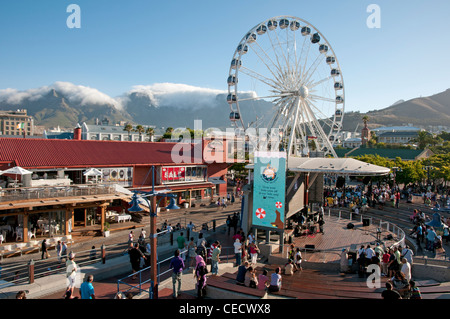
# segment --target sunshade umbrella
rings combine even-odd
[[[102,176],[102,172],[99,170],[95,168],[90,168],[82,173],[84,174],[82,175],[86,176],[87,179],[89,175],[90,176],[95,176],[96,178],[96,182],[98,176]]]
[[[11,174],[15,175],[15,179],[17,182],[17,175],[21,175],[21,176],[29,174],[31,174],[34,172],[25,169],[21,167],[17,166],[16,166],[14,167],[13,167],[1,172],[0,174]],[[15,182],[15,189],[17,185]]]

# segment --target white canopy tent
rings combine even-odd
[[[316,173],[341,174],[351,176],[382,176],[390,173],[390,169],[388,168],[363,162],[352,158],[320,158],[298,157],[291,157],[288,158],[288,170],[293,172]],[[251,170],[254,168],[254,164],[245,165],[245,168]]]

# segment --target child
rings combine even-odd
[[[410,299],[422,299],[422,297],[420,291],[418,287],[416,287],[415,282],[411,280],[410,283]]]

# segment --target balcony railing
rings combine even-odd
[[[6,202],[28,200],[68,197],[81,196],[115,194],[117,192],[113,184],[78,184],[80,185],[60,186],[27,187],[0,189],[0,202]]]

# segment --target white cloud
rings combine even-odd
[[[30,89],[23,91],[19,91],[11,88],[0,90],[0,101],[4,101],[11,104],[20,104],[25,98],[33,101],[37,100],[48,94],[53,89],[62,94],[71,102],[78,103],[82,105],[102,105],[106,104],[113,105],[118,108],[120,108],[119,101],[95,89],[89,87],[78,85],[68,82],[55,82],[54,84],[34,89]]]
[[[134,93],[147,96],[152,104],[157,107],[171,106],[181,108],[198,108],[211,106],[216,104],[216,98],[218,94],[226,94],[227,91],[192,86],[184,84],[168,83],[158,83],[150,85],[136,85],[127,93],[130,94]]]
[[[33,101],[37,100],[50,93],[53,89],[65,96],[69,102],[76,103],[83,105],[102,105],[107,104],[115,106],[118,109],[122,109],[126,104],[130,102],[129,95],[133,93],[147,97],[153,106],[160,107],[170,106],[182,109],[195,109],[207,107],[214,107],[217,103],[217,95],[222,94],[227,95],[228,91],[193,86],[184,84],[170,83],[157,83],[150,85],[139,85],[133,86],[131,90],[121,96],[113,98],[103,93],[96,89],[67,82],[56,82],[51,85],[38,88],[21,91],[11,88],[0,90],[0,102],[4,101],[10,104],[19,105],[26,99]],[[253,92],[247,92],[249,98],[257,95]]]

